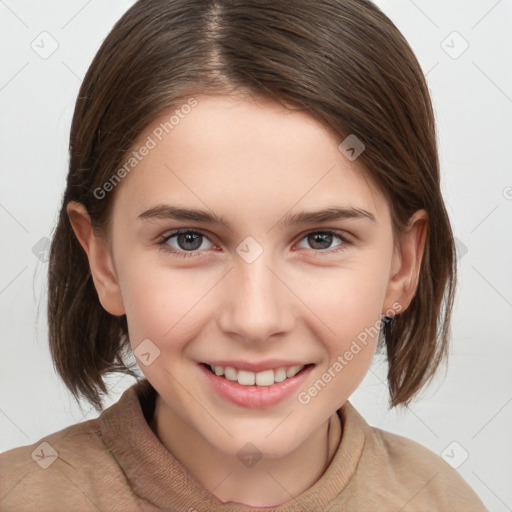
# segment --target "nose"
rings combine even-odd
[[[241,258],[237,258],[232,269],[225,278],[223,289],[223,298],[219,305],[220,311],[218,317],[219,326],[227,335],[236,336],[241,340],[251,344],[264,342],[278,335],[282,336],[292,330],[295,321],[293,313],[294,306],[293,299],[294,295],[286,285],[286,280],[274,266],[265,251],[254,262],[248,263]]]

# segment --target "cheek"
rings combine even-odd
[[[357,286],[352,288],[344,280],[346,287],[341,290],[333,285],[314,298],[315,312],[324,322],[316,322],[317,328],[314,336],[321,341],[327,356],[319,369],[315,381],[298,396],[298,402],[305,405],[311,403],[335,405],[340,408],[361,383],[368,371],[374,355],[381,327],[380,310],[382,303],[370,287]]]
[[[144,263],[144,259],[133,258],[123,270],[121,279],[123,300],[124,301],[132,345],[136,346],[142,339],[154,339],[157,343],[165,339],[174,339],[178,344],[180,339],[186,339],[186,332],[191,322],[201,309],[201,299],[205,297],[211,285],[211,278],[194,273],[156,266],[154,261]]]
[[[380,319],[386,292],[385,268],[373,266],[369,263],[345,268],[331,269],[328,276],[325,272],[316,281],[314,287],[311,283],[303,289],[302,295],[307,298],[306,303],[317,316],[322,320],[325,327],[324,331],[336,340],[335,344],[355,338],[359,333],[372,326]]]
[[[381,328],[381,315],[386,289],[385,268],[369,264],[356,268],[334,269],[329,279],[317,280],[317,285],[308,287],[303,293],[311,310],[321,321],[315,321],[316,329],[315,336],[321,341],[327,353],[328,358],[321,369],[319,379],[306,391],[305,400],[312,398],[325,388],[325,393],[331,397],[332,402],[342,405],[364,378],[372,361]]]

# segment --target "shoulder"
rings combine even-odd
[[[99,420],[94,419],[73,425],[46,436],[32,444],[11,449],[0,454],[0,510],[58,510],[62,507],[77,507],[83,510],[97,510],[95,498],[99,486],[104,485],[106,480],[122,476],[117,464],[102,442]]]
[[[355,509],[380,511],[397,510],[404,512],[440,512],[486,512],[486,508],[477,495],[458,472],[433,451],[410,439],[369,425],[350,402],[346,402],[341,411],[343,426],[340,457],[343,453],[343,446],[345,442],[345,458],[354,458],[354,471],[346,487],[339,497]]]
[[[411,500],[410,504],[413,511],[418,506],[422,510],[485,511],[485,507],[477,495],[457,471],[453,468],[438,455],[424,446],[410,439],[370,426],[372,433],[370,445],[374,456],[382,461],[389,472],[390,482],[394,482],[398,486],[407,487]]]

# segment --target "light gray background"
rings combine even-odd
[[[512,0],[449,1],[445,0],[381,0],[376,2],[401,30],[413,48],[427,77],[436,113],[445,198],[459,246],[460,276],[454,319],[451,355],[446,373],[441,369],[436,379],[407,412],[388,411],[384,364],[377,359],[351,401],[371,424],[417,441],[450,461],[493,512],[512,510],[512,439],[510,435],[512,412],[511,332],[512,328],[512,171]],[[103,39],[133,1],[67,0],[41,2],[32,0],[0,0],[0,53],[2,60],[0,79],[1,138],[0,211],[0,301],[2,353],[0,360],[0,451],[32,443],[71,424],[94,418],[99,414],[86,405],[80,411],[54,372],[47,347],[45,241],[53,229],[65,184],[69,130],[74,104],[81,80]],[[110,406],[134,380],[128,377],[114,376],[108,380],[111,391]]]

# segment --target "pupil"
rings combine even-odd
[[[202,235],[190,233],[185,233],[187,234],[180,234],[178,237],[178,241],[180,248],[184,249],[185,250],[194,250],[200,247],[200,238]],[[193,246],[194,247],[183,247],[183,244],[187,244],[192,242]]]
[[[325,249],[329,247],[331,245],[332,239],[332,235],[328,233],[318,233],[320,234],[316,234],[310,235],[310,243],[313,248],[321,249]],[[320,247],[316,246],[318,238],[319,240],[320,238],[320,244],[324,243],[324,247],[320,246]]]

